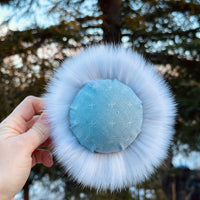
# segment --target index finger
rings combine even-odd
[[[43,111],[44,107],[44,100],[41,98],[33,96],[28,96],[17,106],[11,114],[10,116],[11,118],[14,117],[16,119],[21,121],[22,120],[26,122],[27,122],[32,119],[32,118],[35,114],[40,113]]]

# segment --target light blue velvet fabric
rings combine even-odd
[[[123,150],[129,146],[135,139],[141,130],[143,115],[142,103],[138,97],[135,94],[131,88],[122,83],[117,80],[96,80],[85,85],[79,92],[72,103],[70,107],[69,116],[70,122],[70,126],[71,130],[76,137],[80,144],[88,149],[93,152],[106,153],[117,152]]]

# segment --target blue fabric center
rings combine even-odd
[[[141,130],[143,115],[142,103],[138,97],[135,94],[131,88],[122,83],[117,80],[97,80],[86,84],[79,92],[72,103],[70,107],[69,116],[70,122],[70,126],[71,130],[76,137],[80,144],[88,149],[93,152],[103,153],[107,153],[116,152],[123,150],[129,146],[135,139]]]

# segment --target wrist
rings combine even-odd
[[[5,195],[5,194],[0,192],[0,200],[14,200],[14,196],[13,198],[9,197],[7,196],[9,195]]]
[[[1,182],[1,179],[0,181],[0,200],[14,200],[15,196],[15,195],[14,191],[10,191],[10,190],[7,186],[6,188],[7,183],[6,185]]]

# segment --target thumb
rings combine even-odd
[[[22,135],[26,138],[24,138],[28,147],[31,152],[31,153],[39,146],[48,139],[48,138],[50,134],[50,130],[49,125],[47,121],[47,116],[44,114],[42,114],[39,118],[29,130],[25,133]]]

